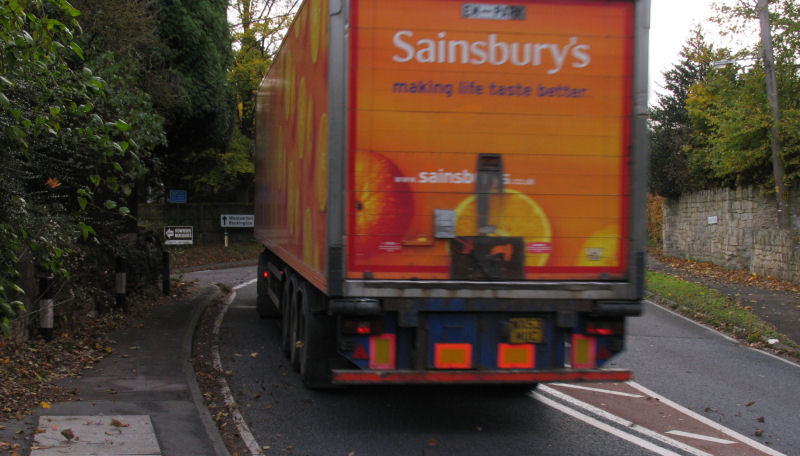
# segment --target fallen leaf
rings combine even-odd
[[[756,419],[756,421],[760,423],[764,423],[765,421],[765,417],[762,416]]]
[[[756,429],[754,433],[755,435],[756,436],[760,436],[758,437],[762,436],[763,432],[764,431],[760,429]]]
[[[110,424],[115,427],[129,427],[129,424],[125,423],[122,422],[117,419],[113,418],[115,419],[112,419]]]
[[[51,404],[45,401],[41,401],[43,402],[40,402],[41,407],[45,409],[49,409],[53,406]]]
[[[250,354],[250,357],[252,358],[256,358],[260,355],[259,354],[258,352],[254,352]]]
[[[757,401],[752,401],[748,403],[744,406],[749,407],[755,404],[756,402]]]
[[[70,441],[76,437],[71,429],[65,429],[61,431],[61,435],[65,437],[68,441]]]
[[[436,439],[432,438],[430,440],[429,438],[428,444],[429,446],[434,447],[438,445],[438,443]]]

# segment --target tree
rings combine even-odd
[[[192,162],[189,158],[193,155],[204,151],[220,153],[228,147],[233,129],[234,104],[233,97],[227,78],[227,73],[232,60],[230,35],[226,18],[227,2],[220,0],[158,0],[157,14],[161,47],[155,57],[155,66],[170,73],[171,88],[174,94],[169,105],[156,105],[165,118],[168,146],[160,150],[165,168],[163,179],[168,187],[179,188],[193,181],[195,177],[209,172],[213,164]]]
[[[132,140],[130,123],[119,117],[103,117],[103,113],[118,114],[125,110],[110,108],[106,83],[86,64],[83,50],[76,40],[80,27],[77,18],[80,12],[65,0],[9,0],[0,4],[0,129],[0,156],[4,165],[0,170],[0,235],[0,326],[7,335],[9,320],[20,308],[24,289],[19,266],[23,263],[34,264],[41,270],[68,279],[67,257],[80,241],[97,240],[99,226],[107,219],[125,219],[131,211],[124,203],[125,194],[130,192],[130,177],[138,175],[143,168],[137,152],[139,146]]]
[[[761,40],[752,32],[752,42],[738,53],[729,53],[732,58],[726,67],[715,70],[703,84],[697,86],[695,92],[688,102],[694,124],[704,143],[693,155],[696,167],[708,173],[712,184],[717,186],[760,185],[771,190],[776,187],[773,169],[770,132],[774,118],[768,102]],[[783,144],[781,158],[785,165],[785,181],[788,185],[797,180],[800,162],[798,142],[800,84],[795,60],[800,42],[800,14],[793,0],[774,1],[770,19],[772,26],[772,41],[775,51],[775,66],[781,118],[779,142]],[[720,7],[715,21],[725,27],[727,34],[741,34],[746,30],[757,30],[758,12],[755,1],[741,1],[730,7]]]
[[[681,60],[672,68],[664,73],[666,91],[658,96],[657,105],[650,110],[650,190],[662,196],[671,197],[700,188],[705,184],[702,170],[690,166],[690,153],[697,146],[698,138],[687,108],[687,103],[694,86],[703,81],[710,70],[715,51],[705,40],[702,29],[698,27],[681,50]]]

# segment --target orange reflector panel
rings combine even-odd
[[[438,369],[468,369],[472,367],[472,345],[467,343],[438,343],[434,345],[434,366]]]
[[[596,342],[595,338],[576,334],[572,336],[572,367],[577,369],[594,368],[596,367]]]
[[[505,369],[533,369],[535,366],[535,346],[532,344],[508,344],[502,343],[498,345],[498,367]]]
[[[370,369],[396,369],[396,339],[395,334],[384,334],[370,337]]]

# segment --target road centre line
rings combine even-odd
[[[617,428],[584,414],[572,408],[555,401],[535,391],[528,393],[536,400],[601,430],[634,444],[640,447],[662,456],[681,456],[679,454]],[[544,387],[541,384],[539,388]]]
[[[596,416],[618,425],[627,429],[633,430],[645,436],[667,445],[683,451],[693,456],[714,456],[711,454],[703,451],[671,438],[660,433],[643,427],[621,417],[615,415],[549,387],[545,385],[539,385],[538,389],[547,394],[566,402],[574,407],[579,407]],[[620,433],[632,435],[612,426],[607,426],[615,431],[610,433],[621,438]],[[573,410],[580,415],[580,412],[568,406],[555,402],[568,410]],[[594,424],[586,420],[587,424]],[[535,399],[540,400],[539,398],[534,396]],[[562,411],[562,408],[555,407]]]
[[[694,419],[732,438],[753,448],[772,456],[785,456],[784,454],[777,451],[747,437],[695,412],[680,405],[658,394],[635,382],[629,381],[628,384],[632,387],[651,397],[657,399],[662,403],[669,406]]]
[[[729,445],[730,444],[736,444],[737,442],[729,440],[721,439],[693,433],[683,431],[675,430],[671,430],[666,432],[668,434],[680,436],[695,439],[707,441],[717,443]]]
[[[595,392],[612,395],[635,398],[643,398],[644,396],[636,394],[633,394],[610,390],[583,386],[582,385],[563,383],[554,383],[551,385],[567,388],[578,389],[588,391]]]

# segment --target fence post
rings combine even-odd
[[[115,260],[115,294],[116,306],[126,312],[127,312],[126,296],[127,274],[127,266],[125,258],[117,256]]]
[[[168,250],[162,250],[162,289],[163,295],[168,296],[170,295],[170,256]]]
[[[51,341],[53,336],[53,322],[54,318],[53,299],[53,286],[52,288],[53,278],[52,274],[40,278],[39,283],[39,292],[40,298],[39,309],[40,313],[39,318],[40,333],[46,341]]]

